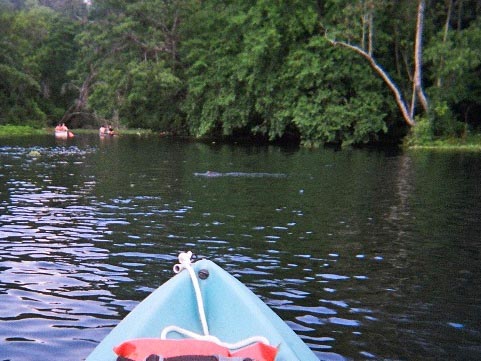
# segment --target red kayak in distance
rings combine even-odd
[[[59,139],[63,139],[72,138],[75,136],[71,131],[67,130],[56,130],[55,133],[55,137]]]

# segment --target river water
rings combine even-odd
[[[190,250],[202,258],[207,257],[231,272],[273,308],[323,360],[349,360],[378,359],[401,360],[426,359],[481,360],[481,155],[476,153],[305,150],[274,147],[193,143],[160,138],[121,137],[103,140],[82,134],[71,140],[58,142],[48,136],[0,140],[0,360],[82,360],[122,317],[149,293],[172,276],[172,268],[180,251]]]

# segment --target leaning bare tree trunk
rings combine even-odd
[[[422,85],[422,40],[424,20],[425,0],[418,0],[415,44],[414,53],[414,72],[412,81],[413,85],[412,101],[410,107],[403,98],[399,89],[387,73],[375,60],[372,54],[372,38],[369,40],[368,49],[364,50],[364,45],[365,34],[363,34],[363,48],[341,41],[331,40],[326,37],[329,42],[335,46],[341,46],[350,49],[364,57],[369,63],[371,67],[383,80],[387,85],[393,94],[405,121],[408,125],[413,126],[416,124],[414,117],[416,100],[419,100],[424,111],[428,113],[428,100],[424,93]],[[368,23],[369,31],[372,35],[372,19]],[[365,22],[363,29],[365,32]],[[372,15],[372,8],[370,14]]]
[[[378,65],[373,57],[369,53],[362,49],[356,46],[343,42],[336,41],[328,39],[328,40],[332,45],[345,47],[354,51],[362,56],[367,59],[371,67],[383,80],[387,85],[393,94],[395,98],[397,105],[401,112],[406,123],[411,126],[415,126],[415,122],[406,104],[406,103],[402,97],[401,93],[396,85],[382,67]]]
[[[413,81],[413,89],[411,111],[411,119],[414,115],[416,97],[418,98],[424,111],[428,113],[428,102],[423,90],[422,85],[422,39],[424,20],[425,0],[419,0],[418,5],[417,15],[416,34],[415,44],[414,59],[415,67]]]

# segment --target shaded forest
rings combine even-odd
[[[282,1],[270,0],[146,0],[142,1],[126,0],[0,0],[0,125],[27,125],[40,128],[64,122],[71,127],[96,127],[106,122],[122,127],[147,129],[197,137],[209,136],[256,137],[271,141],[292,139],[308,146],[330,143],[346,145],[399,140],[407,135],[420,142],[441,137],[461,137],[481,131],[481,0],[301,0]]]

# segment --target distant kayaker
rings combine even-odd
[[[55,131],[68,131],[68,127],[64,124],[66,123],[62,123],[58,125],[57,125],[55,129]]]

